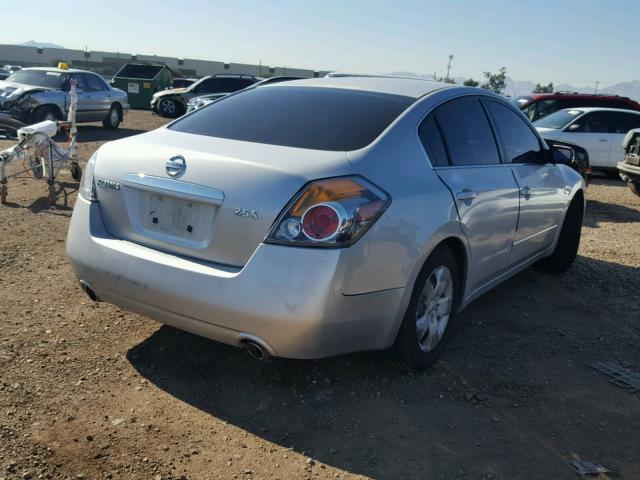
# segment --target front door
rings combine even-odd
[[[612,145],[615,136],[609,133],[608,118],[605,112],[599,111],[591,111],[579,117],[569,125],[565,129],[559,138],[572,142],[586,149],[588,153],[590,165],[597,168],[606,168],[610,166],[610,153],[612,149]]]
[[[469,295],[507,270],[518,217],[519,197],[518,187],[509,165],[501,164],[497,144],[483,107],[478,97],[466,97],[451,101],[436,109],[421,125],[420,135],[437,173],[452,193],[464,233],[469,245],[469,263],[467,285]]]
[[[501,141],[505,162],[509,163],[519,191],[519,216],[509,263],[511,266],[515,266],[536,256],[553,243],[563,216],[566,200],[564,189],[565,181],[559,166],[547,163],[541,143],[538,137],[518,112],[503,104],[492,100],[486,100],[486,104]]]

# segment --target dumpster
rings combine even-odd
[[[114,76],[112,83],[113,86],[127,92],[129,104],[131,108],[144,109],[149,109],[152,96],[155,92],[171,87],[174,75],[173,71],[165,65],[154,65],[126,63]]]

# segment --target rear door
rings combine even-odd
[[[451,101],[436,109],[420,126],[420,136],[436,171],[453,195],[464,233],[467,238],[470,249],[468,286],[472,292],[476,290],[506,271],[517,223],[519,198],[518,187],[509,165],[501,164],[498,147],[485,111],[478,97],[466,97]]]
[[[96,75],[87,73],[85,75],[85,83],[87,91],[88,100],[90,104],[91,115],[95,121],[100,121],[106,118],[107,114],[110,109],[111,103],[111,99],[107,97],[109,92],[105,83]]]
[[[519,188],[519,217],[512,250],[509,263],[515,266],[537,255],[553,243],[563,216],[566,200],[564,192],[565,180],[559,166],[545,162],[543,149],[538,137],[534,133],[532,128],[511,108],[494,100],[486,100],[485,103],[492,118],[503,148],[504,160],[509,163]]]
[[[588,151],[591,166],[605,168],[609,166],[610,160],[611,145],[614,140],[614,136],[609,133],[609,120],[605,112],[601,111],[593,111],[579,117],[566,127],[563,132],[562,138],[575,143]]]

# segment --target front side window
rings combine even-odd
[[[539,141],[537,137],[523,119],[509,108],[495,101],[490,100],[486,102],[489,112],[492,117],[505,151],[506,159],[508,163],[522,163],[533,162],[539,159],[542,149]]]
[[[444,142],[448,152],[451,165],[457,166],[500,164],[500,159],[494,136],[483,108],[480,102],[476,97],[462,100],[453,101],[438,108],[435,113],[435,119],[442,133]]]
[[[225,97],[173,123],[168,129],[182,132],[249,142],[300,148],[333,151],[348,151],[360,149],[370,144],[405,110],[415,101],[413,97],[345,89],[310,87],[277,86],[252,89],[234,95]]]
[[[605,112],[590,112],[580,117],[567,128],[567,132],[578,133],[608,133],[609,124],[609,120]]]

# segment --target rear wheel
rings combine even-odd
[[[583,214],[582,206],[578,198],[574,198],[566,214],[565,218],[556,247],[552,255],[543,259],[536,263],[536,267],[541,270],[546,272],[559,274],[563,273],[569,269],[575,260],[579,248],[581,233]]]
[[[630,189],[635,195],[640,196],[640,182],[629,182],[628,184]]]
[[[120,123],[120,111],[116,106],[112,106],[106,119],[105,118],[102,122],[104,128],[109,130],[113,130],[117,129]]]
[[[459,270],[455,255],[447,246],[437,247],[425,264],[414,286],[412,296],[393,348],[393,352],[396,358],[402,365],[411,370],[424,370],[435,363],[443,350],[448,339],[460,290]]]

